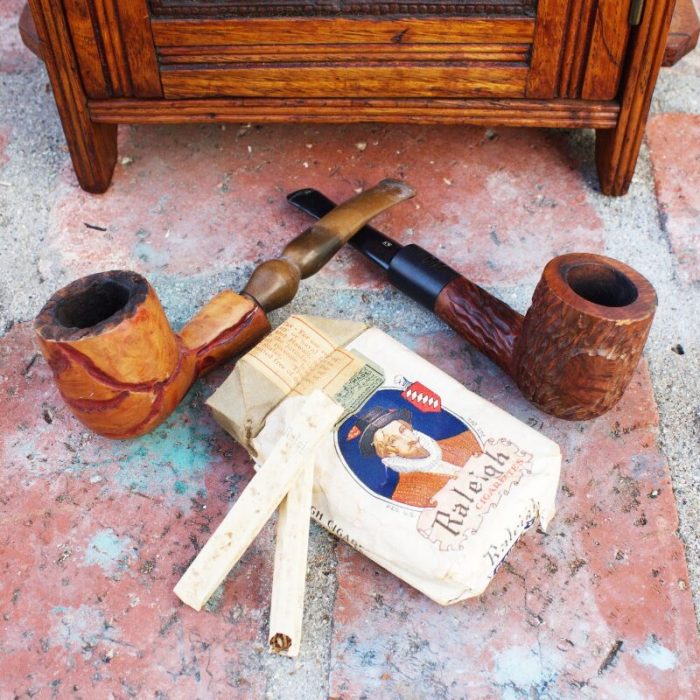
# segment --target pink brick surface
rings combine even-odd
[[[376,224],[405,242],[435,243],[434,251],[470,276],[490,284],[535,283],[546,259],[571,250],[603,251],[602,223],[587,200],[585,186],[561,135],[540,131],[499,130],[490,134],[479,128],[297,127],[271,126],[250,129],[183,126],[172,128],[124,128],[119,150],[127,165],[118,164],[112,188],[99,198],[80,191],[68,165],[51,221],[42,265],[60,265],[74,277],[109,266],[186,275],[223,270],[244,260],[256,261],[279,253],[285,242],[308,225],[308,218],[292,211],[284,200],[284,194],[303,186],[316,186],[337,200],[351,196],[356,188],[370,186],[386,176],[405,177],[419,191],[416,199],[378,218]],[[380,284],[380,278],[350,252],[344,251],[317,278],[328,284]],[[85,223],[108,229],[104,235],[96,235]]]
[[[700,115],[674,114],[662,114],[652,118],[646,130],[653,164],[657,195],[666,230],[682,279],[688,282],[700,282]]]
[[[442,609],[342,543],[339,547],[338,590],[335,611],[331,695],[341,697],[425,697],[514,698],[527,697],[664,698],[692,698],[699,678],[698,643],[682,543],[676,534],[677,520],[668,467],[656,444],[657,415],[645,366],[641,367],[621,403],[607,415],[591,423],[571,424],[544,416],[516,395],[516,389],[497,372],[463,357],[453,336],[443,333],[426,340],[402,338],[480,394],[511,411],[559,443],[564,456],[557,514],[547,534],[530,531],[515,547],[485,593],[477,599]]]
[[[206,614],[181,606],[170,589],[251,476],[250,463],[238,446],[214,425],[201,400],[221,378],[221,372],[191,394],[179,411],[153,434],[132,442],[114,442],[87,434],[62,405],[43,359],[37,358],[29,324],[19,324],[3,340],[0,357],[3,397],[9,409],[0,417],[3,509],[9,515],[0,522],[0,631],[0,650],[7,662],[0,688],[19,694],[56,688],[86,697],[162,693],[185,697],[259,697],[264,690],[262,676],[273,543],[269,526],[228,579]],[[482,597],[444,609],[436,605],[343,544],[338,544],[338,581],[331,651],[330,695],[354,697],[575,697],[580,690],[594,697],[690,698],[698,677],[698,644],[682,546],[676,535],[677,522],[668,468],[656,445],[656,417],[646,369],[642,366],[621,404],[606,417],[586,424],[572,424],[545,417],[526,403],[501,373],[446,332],[423,338],[403,334],[403,340],[466,384],[559,442],[565,457],[557,514],[547,535],[531,530],[513,551]]]
[[[202,402],[226,373],[220,371],[195,387],[178,411],[154,433],[133,442],[112,442],[87,433],[64,407],[26,322],[17,322],[0,339],[0,697],[56,697],[259,698],[266,693],[266,640],[273,548],[272,527],[266,528],[203,613],[180,604],[171,588],[253,474],[250,459],[211,419]],[[347,698],[655,698],[692,698],[700,681],[698,639],[668,466],[658,447],[657,416],[646,366],[642,364],[623,402],[606,417],[581,425],[548,418],[531,407],[499,370],[448,332],[416,332],[408,302],[395,318],[383,320],[388,330],[466,385],[560,443],[564,457],[558,511],[547,534],[531,530],[511,553],[484,596],[445,609],[436,605],[339,542],[327,689],[331,696]],[[404,242],[418,242],[483,285],[534,287],[545,263],[556,254],[577,250],[604,252],[606,234],[565,134],[535,130],[361,126],[278,126],[261,128],[230,126],[225,130],[211,126],[121,128],[120,159],[110,191],[97,198],[78,189],[66,154],[37,265],[50,281],[110,268],[133,268],[173,289],[273,257],[309,220],[286,205],[283,195],[299,187],[316,186],[338,200],[387,176],[401,177],[418,188],[417,198],[383,215],[375,225]],[[688,215],[698,208],[696,169],[684,176],[672,170],[695,145],[675,133],[698,134],[695,118],[656,117],[650,126],[650,145],[670,239],[685,275],[698,270],[687,244]],[[367,292],[367,317],[384,309],[386,280],[347,249],[305,286],[320,304],[347,316],[348,298]],[[18,43],[14,27],[21,0],[0,0],[0,71],[17,72],[31,56]],[[0,130],[0,165],[10,135]],[[194,312],[187,298],[179,310]]]
[[[262,655],[266,653],[265,623],[269,599],[271,528],[265,529],[220,593],[215,594],[206,612],[198,613],[181,604],[171,589],[253,471],[245,453],[202,411],[200,387],[166,425],[142,440],[128,442],[108,441],[86,433],[63,406],[43,360],[37,360],[30,324],[20,324],[12,329],[0,345],[0,367],[2,399],[0,463],[1,522],[0,527],[0,650],[3,660],[0,697],[25,696],[39,692],[41,697],[84,697],[218,697],[259,698],[265,689],[260,672]]]

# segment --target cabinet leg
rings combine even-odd
[[[109,186],[117,157],[117,126],[112,124],[95,124],[90,118],[85,94],[72,46],[66,39],[69,34],[60,4],[49,0],[28,0],[36,28],[37,37],[41,47],[41,56],[44,60],[77,178],[82,188],[91,193],[103,193]]]
[[[104,193],[110,185],[117,157],[117,126],[113,124],[97,124],[88,120],[82,120],[77,124],[67,124],[61,112],[63,127],[76,176],[80,185],[85,191],[97,194]]]
[[[635,130],[623,133],[621,127],[605,130],[596,130],[596,163],[601,190],[606,196],[621,196],[627,194],[634,172],[641,145],[641,135],[644,129],[643,125],[637,134]]]
[[[645,4],[641,23],[633,35],[631,51],[622,84],[624,88],[620,100],[620,111],[615,129],[596,131],[596,162],[602,190],[604,194],[616,196],[624,195],[628,190],[639,154],[654,89],[664,54],[670,22],[672,17],[675,0],[658,0]]]

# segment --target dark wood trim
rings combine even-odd
[[[364,62],[387,62],[408,61],[412,63],[441,62],[448,64],[475,62],[528,63],[531,49],[530,44],[460,44],[456,43],[444,44],[367,44],[359,45],[337,44],[318,44],[308,47],[300,47],[296,45],[280,46],[259,46],[253,54],[248,46],[194,47],[164,47],[159,50],[160,66],[194,66],[202,64],[221,66],[227,64],[249,65],[287,63],[307,64],[324,63],[347,63],[353,65]]]
[[[465,16],[482,15],[509,16],[533,16],[537,3],[533,0],[467,0],[459,4],[442,0],[424,0],[418,3],[407,0],[380,2],[373,0],[325,0],[316,0],[312,3],[295,0],[267,0],[263,3],[246,0],[199,0],[196,4],[174,0],[149,0],[153,16],[175,17],[179,16],[196,17],[211,15],[221,17],[258,17],[273,16],[280,17],[359,15],[371,16],[400,15],[416,16],[427,15]]]
[[[93,100],[88,103],[93,121],[108,123],[136,123],[153,124],[231,122],[283,123],[288,122],[340,123],[367,122],[433,124],[459,124],[577,128],[582,127],[608,129],[616,125],[620,106],[613,102],[584,102],[573,100],[498,100],[476,99],[470,100],[436,99],[372,100],[342,99],[290,100],[257,98],[253,99],[154,100]]]

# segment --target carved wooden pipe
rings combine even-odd
[[[146,433],[163,421],[178,404],[196,378],[227,359],[248,349],[271,329],[265,314],[292,301],[301,280],[319,271],[362,225],[385,209],[414,195],[414,190],[401,182],[386,180],[341,205],[285,246],[281,257],[258,265],[240,296],[229,289],[218,294],[177,334],[172,330],[154,290],[142,275],[127,271],[105,272],[82,277],[55,293],[40,312],[34,325],[42,351],[52,369],[61,394],[73,413],[91,430],[111,438],[130,438]]]
[[[417,245],[402,246],[370,226],[364,226],[349,243],[385,270],[393,284],[417,301],[433,311],[457,332],[512,376],[525,396],[543,410],[563,419],[582,420],[597,417],[615,405],[630,382],[643,350],[656,308],[656,295],[651,283],[632,268],[618,261],[600,255],[577,253],[559,256],[548,263],[533,296],[532,305],[524,317]],[[288,195],[289,202],[313,216],[320,216],[333,207],[333,202],[314,189],[303,189]]]

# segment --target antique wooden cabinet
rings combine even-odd
[[[46,64],[80,186],[94,193],[108,188],[117,154],[116,124],[228,121],[400,122],[595,128],[596,156],[602,191],[616,195],[625,194],[633,173],[673,11],[672,0],[266,0],[29,0],[31,15],[26,14],[21,25],[26,43],[41,55]]]

